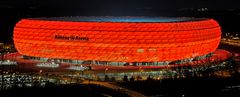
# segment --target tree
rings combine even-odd
[[[117,81],[116,80],[115,77],[112,77],[111,80],[113,82]]]
[[[124,75],[123,81],[126,82],[128,82],[128,76],[126,75]]]
[[[150,75],[147,77],[147,81],[152,81],[153,80]]]
[[[130,82],[134,82],[135,80],[136,79],[132,76],[130,79]]]
[[[105,75],[105,77],[104,81],[110,81],[109,77],[107,76],[109,75]]]

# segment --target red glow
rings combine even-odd
[[[23,19],[16,26],[14,30],[14,42],[16,47],[20,54],[31,56],[50,58],[66,59],[85,60],[113,61],[134,62],[145,62],[168,61],[179,60],[188,58],[198,56],[204,55],[209,53],[215,51],[218,46],[220,40],[221,32],[220,28],[217,22],[211,19],[205,20],[193,21],[170,23],[149,23],[105,22],[71,22],[39,20]]]

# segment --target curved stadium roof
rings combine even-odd
[[[76,17],[58,17],[42,18],[31,18],[35,20],[37,19],[38,20],[46,20],[50,21],[48,20],[57,21],[65,21],[82,22],[147,22],[151,23],[158,22],[180,22],[191,21],[195,21],[204,20],[208,18],[197,18],[181,17],[177,17],[179,18],[173,17],[140,17],[124,16],[119,17],[113,16],[80,16]]]

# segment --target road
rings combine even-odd
[[[86,80],[81,83],[83,84],[94,84],[106,87],[116,90],[121,90],[128,94],[129,96],[134,97],[148,97],[144,95],[135,91],[128,89],[125,88],[117,85],[111,84],[110,82],[106,82],[92,81],[91,81]]]
[[[221,42],[221,43],[230,45],[239,46],[240,46],[240,40],[236,40],[230,39],[226,40],[222,39]]]

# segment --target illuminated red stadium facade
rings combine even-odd
[[[45,58],[57,60],[74,60],[78,62],[82,62],[91,61],[91,64],[99,64],[103,63],[120,66],[125,63],[133,63],[138,66],[147,63],[154,65],[163,65],[172,62],[180,61],[182,62],[187,61],[189,62],[197,58],[206,57],[210,56],[215,51],[219,44],[221,36],[221,29],[218,23],[212,19],[200,18],[175,18],[153,17],[68,17],[63,17],[61,18],[46,18],[24,19],[18,22],[14,30],[14,42],[16,47],[20,54],[33,58]]]

